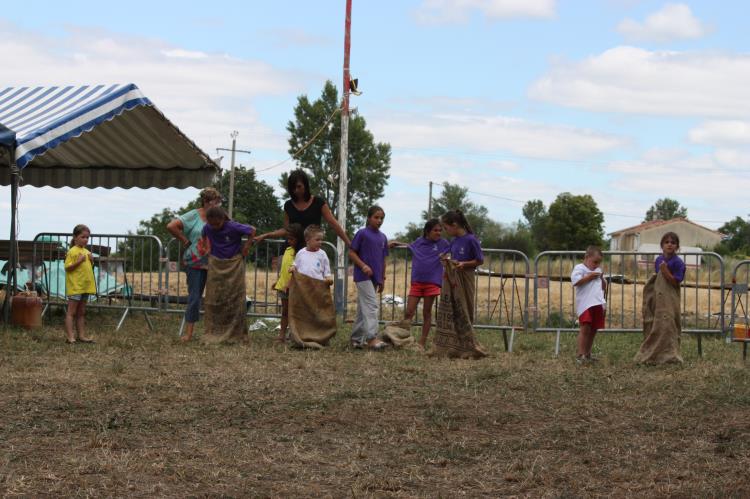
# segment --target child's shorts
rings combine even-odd
[[[82,294],[78,294],[68,295],[67,298],[68,301],[74,301],[79,302],[81,301],[88,302],[88,300],[90,295],[86,293]]]
[[[441,292],[441,287],[431,283],[412,282],[410,287],[409,296],[420,297],[424,297],[439,296]]]
[[[579,324],[590,324],[592,329],[595,330],[603,329],[605,326],[605,311],[603,305],[597,305],[589,308],[582,314],[579,317]]]

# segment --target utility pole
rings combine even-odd
[[[231,163],[230,168],[229,202],[228,212],[230,220],[233,216],[234,189],[235,158],[236,146],[236,139],[238,135],[238,131],[234,130],[230,135],[232,139]]]
[[[428,220],[432,218],[432,192],[433,182],[429,180],[429,185],[428,206],[428,210],[427,212],[428,216]]]
[[[341,148],[339,182],[338,217],[338,221],[342,228],[346,231],[348,196],[348,139],[349,117],[350,75],[350,53],[351,39],[350,35],[351,29],[351,14],[352,0],[346,0],[345,29],[343,74],[343,84],[342,88],[343,98],[341,113]],[[339,237],[337,241],[337,270],[336,303],[337,311],[341,312],[345,305],[344,288],[343,284],[347,274],[345,253],[346,248],[343,240]]]

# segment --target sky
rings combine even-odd
[[[714,229],[737,216],[749,217],[744,200],[750,191],[750,55],[746,30],[750,3],[742,1],[536,0],[352,0],[351,71],[363,93],[350,99],[377,140],[392,145],[391,177],[380,203],[387,214],[382,230],[390,236],[416,221],[427,207],[430,180],[437,196],[444,181],[468,187],[472,201],[487,207],[491,218],[510,225],[522,218],[521,209],[526,200],[541,199],[547,207],[561,192],[592,195],[604,215],[607,233],[638,224],[655,200],[670,196],[687,208],[689,219]],[[0,14],[0,53],[5,55],[0,76],[0,87],[134,82],[168,118],[210,155],[224,154],[223,168],[229,167],[228,155],[216,149],[231,147],[231,132],[238,131],[237,148],[253,152],[237,155],[237,163],[257,169],[259,178],[278,189],[278,175],[296,166],[289,158],[286,128],[299,95],[317,99],[327,79],[341,87],[345,1],[131,1],[117,9],[103,8],[101,2],[78,0],[59,2],[27,0],[23,9],[4,9]],[[40,232],[68,232],[79,222],[100,233],[124,233],[163,208],[180,208],[196,197],[198,189],[62,189],[22,187],[20,203],[20,237],[28,240]],[[0,186],[0,234],[9,233],[10,191]]]

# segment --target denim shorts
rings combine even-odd
[[[84,294],[78,294],[68,295],[67,298],[68,301],[74,301],[78,302],[82,301],[87,302],[89,299],[90,294],[86,293],[82,293]]]

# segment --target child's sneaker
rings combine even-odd
[[[576,357],[576,364],[578,365],[582,365],[586,364],[590,362],[590,359],[583,355],[580,355]]]

